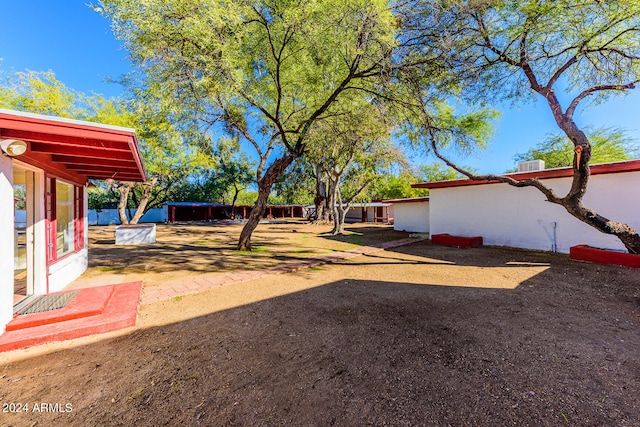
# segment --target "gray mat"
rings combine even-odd
[[[31,314],[49,311],[59,309],[65,307],[68,302],[79,292],[77,291],[56,295],[47,295],[39,296],[30,304],[19,311],[18,310],[18,315]]]

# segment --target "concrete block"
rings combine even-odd
[[[116,228],[115,237],[115,245],[121,245],[150,244],[156,243],[156,224],[136,224],[134,225],[121,225]]]

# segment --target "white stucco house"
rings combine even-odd
[[[429,231],[431,235],[446,234],[465,236],[482,236],[486,245],[506,246],[568,253],[571,246],[582,244],[605,249],[622,250],[626,249],[615,236],[604,234],[573,217],[561,206],[547,202],[541,192],[532,187],[518,188],[496,181],[479,181],[460,179],[456,180],[413,184],[414,188],[429,188]],[[640,231],[640,160],[592,165],[588,190],[583,200],[585,205],[611,220],[627,223]],[[510,174],[514,179],[538,178],[561,195],[566,194],[571,184],[573,171],[571,167]],[[398,216],[396,207],[396,222]]]
[[[429,233],[429,197],[417,197],[415,198],[410,198],[392,199],[384,200],[385,203],[391,203],[393,210],[393,222],[394,230],[399,231],[419,233]]]
[[[6,324],[12,319],[14,304],[27,296],[45,294],[61,290],[85,271],[88,263],[87,236],[87,180],[112,178],[129,181],[145,181],[145,173],[141,160],[136,133],[133,129],[0,109],[0,333],[4,332]]]

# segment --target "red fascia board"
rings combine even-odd
[[[640,171],[640,160],[622,162],[598,164],[590,166],[591,175],[631,172]],[[570,167],[522,173],[507,174],[501,175],[518,180],[522,180],[534,178],[541,179],[549,179],[567,177],[573,177],[573,168]],[[412,184],[411,188],[426,188],[430,189],[492,184],[502,183],[501,181],[493,180],[488,181],[484,180],[461,179],[457,180],[430,182]]]
[[[388,199],[381,201],[384,203],[390,203],[394,204],[405,203],[428,202],[429,201],[429,197],[416,197],[418,198],[413,198],[393,199]]]
[[[133,131],[107,126],[85,122],[64,119],[58,120],[54,117],[41,116],[37,117],[17,115],[12,115],[0,112],[0,128],[3,136],[8,135],[12,132],[23,131],[28,133],[56,135],[86,139],[91,139],[116,142],[127,142],[127,138],[131,135]]]
[[[45,144],[61,144],[66,146],[87,147],[123,151],[129,151],[130,149],[127,138],[124,135],[119,141],[114,141],[97,138],[84,138],[68,135],[62,135],[47,133],[28,131],[7,130],[3,129],[2,134],[3,138],[8,138],[17,139]]]
[[[125,180],[125,178],[129,181],[139,179],[140,175],[136,172],[118,171],[111,171],[89,170],[83,170],[81,171],[75,171],[78,173],[86,176],[90,179],[101,179],[99,180],[108,179]]]
[[[131,150],[131,152],[140,172],[141,177],[141,181],[146,181],[147,177],[146,175],[146,171],[142,162],[141,156],[138,147],[138,143],[136,133],[130,135],[128,142]]]
[[[80,121],[19,112],[14,113],[8,110],[0,111],[0,137],[5,138],[22,137],[36,147],[31,147],[33,152],[68,155],[73,156],[85,156],[89,158],[99,157],[114,160],[129,160],[135,162],[140,175],[133,180],[138,181],[146,181],[146,173],[142,163],[135,132],[131,129]],[[86,140],[88,144],[80,144],[81,140]],[[127,151],[112,151],[117,149],[122,149]],[[101,147],[99,142],[105,142]],[[125,157],[119,154],[127,154]],[[50,145],[48,150],[45,146]],[[30,139],[29,134],[34,138]],[[47,143],[43,144],[44,139]]]

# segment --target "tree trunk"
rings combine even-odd
[[[335,199],[334,195],[330,192],[328,197],[325,199],[324,203],[325,203],[322,220],[324,223],[328,223],[332,221],[333,220],[334,212]]]
[[[554,91],[543,88],[538,88],[537,92],[545,97],[557,124],[574,145],[573,174],[572,185],[567,195],[555,202],[561,205],[574,217],[604,233],[614,235],[623,243],[629,253],[640,254],[640,236],[637,231],[627,224],[612,221],[583,206],[582,200],[587,190],[590,174],[589,162],[591,157],[591,145],[587,136],[575,123],[571,113],[563,111]]]
[[[237,185],[234,182],[234,194],[231,205],[231,212],[230,219],[236,220],[234,219],[236,218],[235,211],[235,206],[239,192],[240,191]]]
[[[149,201],[151,194],[153,190],[156,186],[158,182],[158,177],[154,177],[145,183],[143,193],[138,205],[135,213],[129,223],[132,224],[137,224],[146,211],[146,207]]]
[[[348,209],[343,206],[341,202],[336,205],[334,216],[334,227],[331,233],[333,235],[344,234],[344,227],[346,216]]]
[[[332,206],[333,218],[333,222],[334,226],[331,232],[332,235],[343,234],[344,232],[344,220],[346,216],[346,211],[343,206],[339,188],[339,183],[332,181],[330,186],[332,191],[331,192],[332,196],[331,198],[335,201]]]
[[[575,201],[568,199],[563,199],[564,203],[559,203],[574,217],[606,234],[614,235],[622,242],[629,253],[640,255],[640,236],[637,231],[627,224],[610,220],[600,215],[596,212],[583,206],[581,200]]]
[[[283,173],[286,168],[299,156],[289,154],[278,159],[268,168],[263,176],[258,183],[258,197],[253,208],[248,216],[248,220],[241,232],[237,248],[237,250],[244,251],[252,251],[251,240],[251,235],[258,225],[264,214],[266,207],[268,198],[273,184],[278,176]]]
[[[323,178],[324,175],[322,169],[318,166],[316,166],[316,193],[314,199],[314,203],[316,210],[316,215],[314,223],[327,223],[329,218],[329,208],[327,194],[327,187],[326,182]]]
[[[516,187],[534,187],[543,193],[549,202],[562,206],[566,211],[577,219],[589,225],[606,234],[615,235],[631,254],[640,254],[640,236],[634,228],[624,223],[609,220],[596,212],[585,207],[581,202],[587,186],[588,178],[590,174],[589,167],[581,157],[581,150],[576,150],[574,154],[574,165],[572,186],[568,194],[564,197],[558,196],[554,190],[535,178],[519,180],[507,176],[497,175],[476,175],[458,166],[441,154],[438,149],[435,138],[431,138],[431,146],[436,156],[442,160],[449,166],[473,180],[486,181],[500,181]]]
[[[118,206],[118,212],[120,221],[122,225],[126,225],[130,223],[129,222],[126,212],[130,190],[131,190],[131,183],[121,183],[117,188],[120,195]]]

